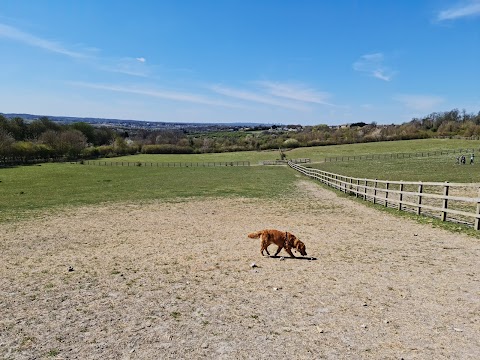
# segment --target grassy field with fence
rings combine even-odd
[[[278,150],[270,150],[268,151],[253,151],[237,152],[217,153],[195,154],[141,154],[129,156],[125,156],[108,159],[101,159],[104,160],[118,162],[125,162],[164,163],[200,163],[243,162],[249,162],[253,165],[265,160],[273,160],[278,159],[280,155]]]
[[[476,231],[480,230],[480,204],[479,183],[469,183],[434,182],[414,181],[397,181],[355,177],[326,171],[289,162],[289,166],[303,174],[319,182],[342,192],[373,203],[399,210],[439,219],[443,222],[471,225]]]
[[[6,221],[62,207],[98,204],[105,202],[146,201],[158,199],[174,199],[194,197],[214,197],[237,196],[266,198],[280,197],[291,192],[298,175],[284,166],[261,166],[262,161],[279,159],[279,151],[263,151],[214,154],[168,155],[140,155],[98,160],[116,162],[131,162],[132,166],[92,166],[73,163],[53,163],[0,169],[0,221]],[[424,157],[392,157],[378,155],[390,154],[443,151],[464,148],[480,148],[480,141],[430,139],[426,140],[403,141],[305,148],[288,151],[288,158],[310,158],[319,162],[306,165],[342,175],[372,179],[435,182],[480,183],[480,151],[474,164],[457,165],[453,154]],[[231,162],[247,162],[257,166],[223,166],[207,167],[197,166],[181,167],[133,165],[140,162],[161,163],[165,165],[170,163]],[[363,155],[373,156],[370,160],[340,161],[321,163],[322,159],[329,156],[359,156]],[[471,186],[465,188],[460,196],[477,196]],[[465,194],[467,188],[473,194]]]
[[[323,162],[326,158],[362,156],[385,155],[401,153],[412,153],[430,152],[465,149],[466,153],[468,150],[475,149],[480,154],[480,140],[446,139],[421,139],[419,140],[391,141],[358,144],[336,145],[294,149],[286,152],[288,158],[310,158],[314,162]],[[452,153],[452,160],[454,158]]]
[[[336,145],[313,147],[299,148],[288,150],[284,149],[288,159],[301,158],[308,158],[315,162],[324,162],[326,157],[328,159],[335,158],[361,156],[374,156],[396,154],[402,153],[411,154],[415,153],[465,149],[477,149],[480,156],[480,141],[476,140],[446,139],[420,139],[422,140],[392,141],[358,144]],[[280,154],[278,150],[270,150],[266,151],[254,151],[200,154],[142,154],[125,156],[98,160],[103,161],[119,162],[162,163],[183,163],[248,162],[252,165],[260,164],[265,161],[273,161],[280,158]],[[452,152],[452,159],[455,159]]]
[[[455,155],[448,155],[424,157],[398,158],[393,158],[366,160],[319,163],[310,166],[326,171],[349,176],[364,178],[369,178],[387,180],[421,181],[442,182],[446,181],[464,183],[480,183],[480,153],[478,153],[473,165],[469,165],[469,158],[468,156],[465,165],[457,164]]]
[[[179,167],[119,167],[91,166],[67,163],[52,163],[39,165],[0,169],[0,221],[6,221],[50,210],[65,207],[98,204],[106,202],[147,201],[162,199],[170,200],[194,197],[247,197],[266,198],[283,196],[291,191],[295,180],[295,173],[282,167],[195,167],[191,168]]]

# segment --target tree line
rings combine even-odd
[[[378,125],[373,122],[369,124],[362,122],[341,126],[329,126],[325,125],[307,126],[294,125],[250,128],[250,129],[233,128],[228,130],[195,132],[194,130],[180,129],[147,130],[141,129],[118,130],[102,126],[97,128],[83,121],[66,125],[57,123],[45,117],[29,122],[19,117],[9,119],[0,114],[0,162],[26,163],[34,161],[50,160],[54,161],[62,159],[72,160],[103,157],[110,157],[141,153],[199,153],[259,150],[381,141],[416,139],[435,137],[480,137],[480,114],[471,114],[455,109],[447,112],[436,112],[400,125]]]

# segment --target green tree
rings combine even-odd
[[[77,122],[70,125],[70,128],[82,132],[83,134],[86,138],[88,143],[93,144],[95,143],[96,137],[95,128],[91,125],[87,123],[83,122]]]
[[[12,145],[12,153],[13,157],[17,159],[23,161],[21,162],[26,163],[34,156],[35,152],[35,151],[33,143],[25,141],[18,141],[13,144]]]
[[[92,142],[94,146],[108,145],[112,143],[113,142],[115,138],[115,134],[113,130],[104,127],[102,128],[94,128],[94,138]]]
[[[39,140],[38,138],[39,143],[47,145],[52,149],[52,155],[54,158],[63,154],[61,154],[60,145],[60,133],[56,131],[52,130],[47,130],[39,136]]]
[[[12,145],[13,145],[15,141],[13,137],[4,129],[0,127],[0,157],[5,161],[7,157],[11,157],[12,155]]]
[[[66,155],[69,159],[74,159],[78,158],[80,154],[87,144],[87,140],[84,134],[77,130],[67,130],[60,133],[59,146],[60,152],[62,155]]]
[[[9,131],[16,141],[22,141],[26,140],[28,132],[27,129],[27,125],[23,119],[19,117],[15,117],[9,121]]]

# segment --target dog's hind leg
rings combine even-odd
[[[278,248],[275,254],[273,255],[276,256],[277,256],[283,247],[284,246],[278,246]]]
[[[268,246],[269,244],[267,240],[263,238],[262,237],[261,246],[261,252],[262,256],[264,256],[263,251],[265,250],[268,256],[270,256],[270,254],[268,250]]]
[[[268,247],[265,247],[262,243],[261,252],[262,256],[265,256],[263,252],[265,251],[269,257],[270,255],[270,254],[267,248]]]

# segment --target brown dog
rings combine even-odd
[[[288,232],[285,232],[273,229],[267,229],[248,234],[249,238],[261,238],[261,253],[263,257],[264,255],[263,251],[265,250],[268,255],[271,256],[267,249],[270,244],[274,244],[278,246],[278,248],[274,256],[277,256],[283,247],[290,256],[295,257],[290,249],[295,249],[300,252],[301,256],[307,256],[306,248],[303,242],[299,240],[296,236]]]

